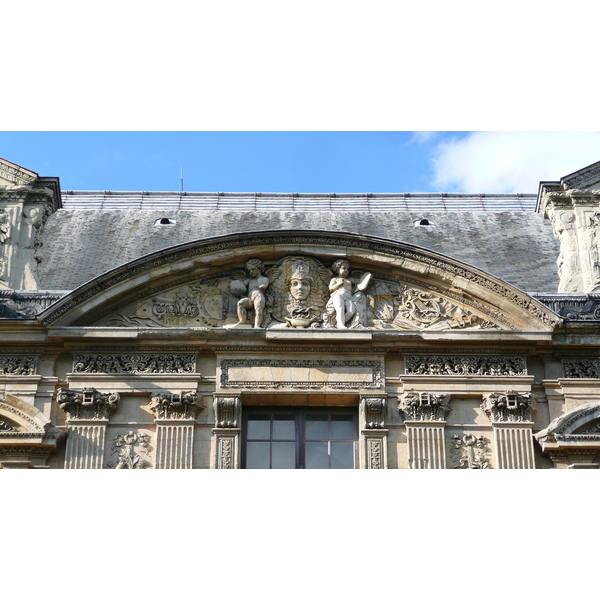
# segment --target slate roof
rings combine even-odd
[[[560,247],[552,232],[550,223],[535,212],[536,195],[378,194],[302,195],[282,194],[196,194],[196,209],[184,208],[178,193],[148,192],[110,192],[103,201],[98,200],[104,192],[63,192],[63,208],[51,215],[46,224],[43,236],[43,261],[40,266],[41,287],[47,290],[70,290],[117,266],[155,251],[198,239],[239,232],[283,229],[343,231],[368,235],[404,242],[432,250],[482,269],[529,293],[555,293],[558,287],[556,260]],[[155,221],[165,217],[176,221],[175,225],[156,226]],[[434,223],[434,227],[415,227],[414,223],[424,218]],[[128,206],[133,195],[137,197],[136,208],[118,208],[114,206]],[[220,205],[211,209],[200,208],[218,200]]]

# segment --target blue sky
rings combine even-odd
[[[185,191],[334,193],[437,192],[490,193],[536,193],[539,180],[555,180],[600,159],[600,134],[596,132],[342,132],[304,131],[232,132],[4,132],[0,133],[0,156],[45,176],[59,176],[63,190],[173,191],[179,189],[182,167]]]

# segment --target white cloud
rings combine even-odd
[[[440,132],[432,131],[414,131],[410,140],[410,141],[415,143],[424,144],[429,142],[438,137]]]
[[[434,168],[433,186],[436,191],[470,193],[537,193],[539,181],[546,180],[557,181],[562,177],[600,160],[600,132],[473,132],[464,137],[445,139],[436,144],[433,158]]]

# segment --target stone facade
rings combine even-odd
[[[600,301],[596,297],[596,200],[600,162],[556,183],[542,183],[536,212],[521,208],[527,226],[505,234],[520,236],[531,265],[559,261],[554,279],[532,272],[533,289],[514,285],[524,268],[516,255],[512,280],[509,263],[490,270],[500,244],[488,221],[462,213],[470,232],[478,225],[477,249],[483,269],[465,260],[466,249],[446,245],[442,253],[433,241],[407,244],[399,230],[389,228],[387,237],[366,232],[380,217],[365,210],[362,229],[302,228],[313,216],[279,217],[277,228],[270,212],[252,211],[252,225],[241,231],[243,219],[221,217],[218,230],[189,239],[170,238],[191,211],[169,210],[169,229],[154,229],[163,242],[153,251],[141,248],[93,275],[78,257],[88,252],[87,232],[60,230],[61,221],[77,222],[77,208],[65,209],[58,182],[0,159],[0,323],[1,327],[0,466],[6,468],[220,469],[225,468],[509,469],[600,467],[600,337]],[[320,205],[313,209],[327,225],[339,217],[334,207]],[[96,208],[89,221],[116,220],[110,208]],[[249,210],[242,197],[232,214]],[[399,221],[406,216],[406,208],[396,208]],[[70,236],[61,247],[55,236]],[[444,217],[431,219],[440,228]]]

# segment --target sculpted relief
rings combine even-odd
[[[140,299],[135,303],[100,321],[102,325],[126,327],[203,327],[235,329],[362,329],[367,328],[409,330],[435,330],[500,328],[498,324],[475,313],[465,306],[465,302],[485,313],[491,311],[482,304],[456,294],[457,302],[425,289],[400,276],[379,275],[353,267],[348,260],[340,259],[327,266],[315,258],[306,256],[288,256],[270,265],[257,258],[249,259],[242,270],[230,270],[206,279]]]

